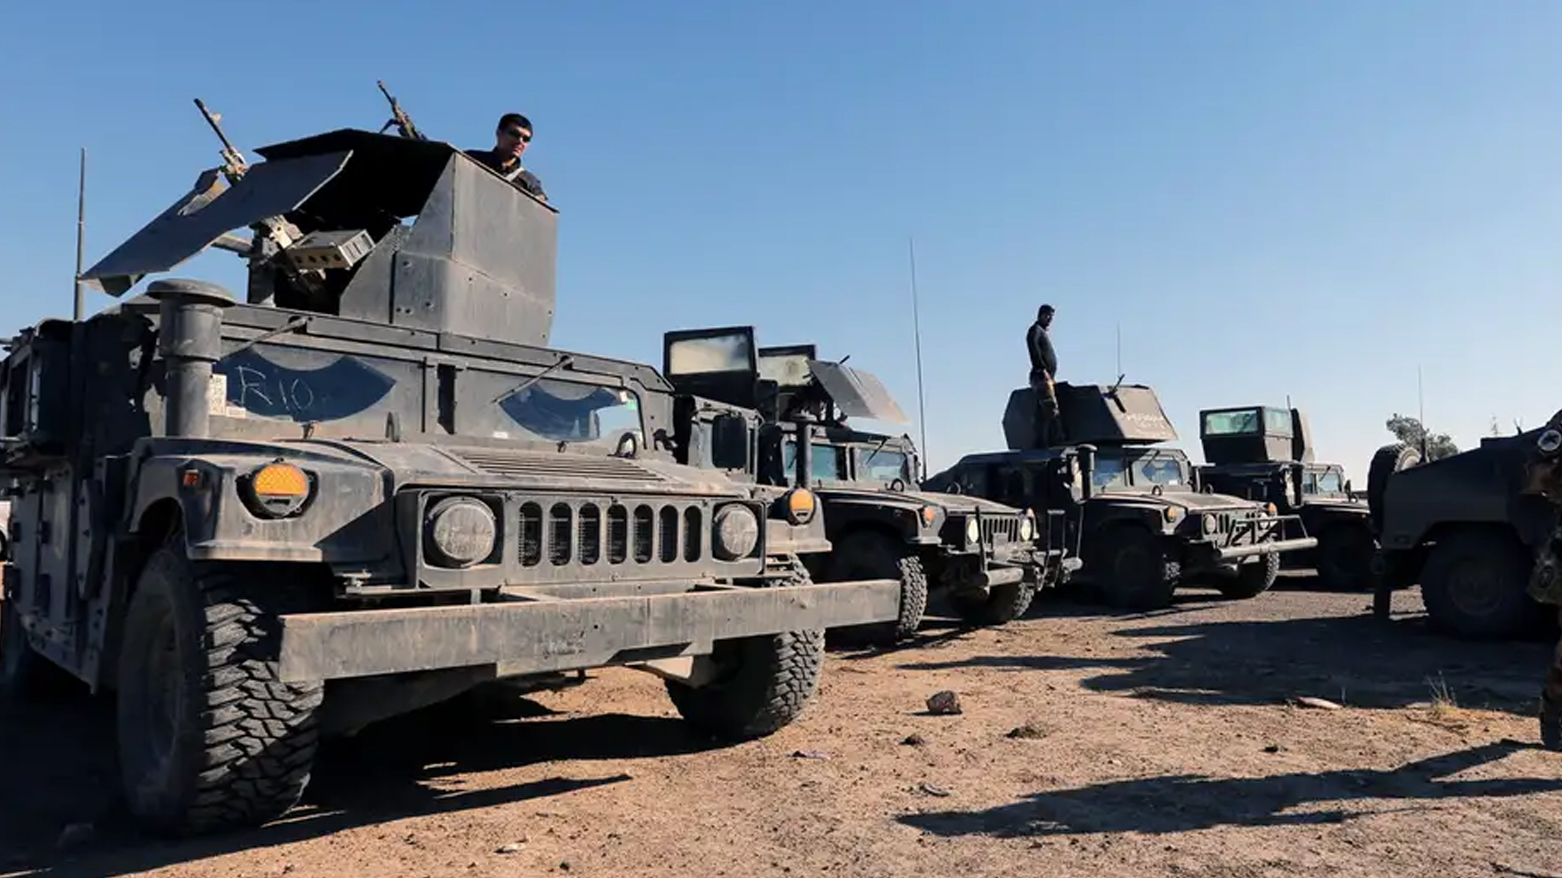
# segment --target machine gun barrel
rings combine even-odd
[[[391,95],[382,80],[377,80],[377,86],[391,106],[392,118],[380,128],[381,133],[393,125],[397,127],[402,137],[417,140],[427,140],[426,136],[421,133],[408,115],[401,107],[395,97]]]
[[[205,120],[222,143],[221,155],[224,160],[223,172],[230,182],[236,181],[248,168],[247,162],[242,155],[233,145],[220,127],[221,116],[210,111],[201,99],[197,97],[194,102]]]

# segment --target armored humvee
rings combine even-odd
[[[18,480],[10,518],[14,550],[5,574],[3,691],[17,694],[55,665],[97,690],[115,690],[121,779],[131,812],[152,831],[188,833],[262,822],[288,811],[306,787],[318,742],[499,678],[545,688],[585,669],[622,664],[660,675],[683,718],[709,733],[741,738],[768,734],[790,722],[817,690],[825,628],[890,621],[900,612],[895,580],[811,584],[803,558],[830,550],[817,500],[807,488],[769,487],[677,463],[664,440],[672,421],[673,389],[653,367],[549,347],[555,292],[556,208],[536,200],[449,144],[345,129],[264,147],[257,165],[204,172],[193,189],[83,275],[117,297],[212,245],[244,254],[250,270],[243,302],[212,283],[168,278],[84,321],[48,320],[20,334],[0,368],[3,474]]]
[[[1110,604],[1137,610],[1168,606],[1178,585],[1198,585],[1207,579],[1229,597],[1248,598],[1266,591],[1276,579],[1282,554],[1316,547],[1296,515],[1279,515],[1274,504],[1251,501],[1201,488],[1188,456],[1179,449],[1156,445],[1177,436],[1151,388],[1119,383],[1109,386],[1056,384],[1059,410],[1069,446],[1044,448],[1037,440],[1034,394],[1029,387],[1012,390],[1002,422],[1009,451],[969,454],[924,483],[924,489],[965,493],[1032,508],[1039,514],[1062,513],[1067,535],[1083,562],[1078,578],[1098,586]]]
[[[754,417],[756,442],[750,455],[731,453],[730,464],[765,485],[809,485],[820,499],[833,552],[805,560],[817,581],[848,581],[859,577],[899,579],[902,609],[896,622],[841,631],[846,638],[869,643],[889,643],[913,635],[926,609],[931,589],[946,594],[952,607],[968,624],[998,625],[1023,615],[1038,588],[1051,583],[1061,567],[1061,548],[1048,547],[1030,512],[981,499],[924,492],[916,488],[917,454],[908,438],[861,431],[844,424],[849,417],[904,423],[905,415],[879,380],[869,372],[819,359],[813,345],[757,348],[752,326],[680,330],[664,334],[664,375],[680,391],[678,443],[699,432],[711,433],[718,417]]]
[[[1300,409],[1250,406],[1200,411],[1200,437],[1206,463],[1197,468],[1201,482],[1216,492],[1274,504],[1280,513],[1298,515],[1307,533],[1318,538],[1316,550],[1287,554],[1286,566],[1313,567],[1327,588],[1365,590],[1372,585],[1371,563],[1376,549],[1365,503],[1352,497],[1352,487],[1340,465],[1316,462],[1305,415]]]
[[[1375,560],[1375,615],[1388,616],[1392,591],[1418,585],[1429,623],[1436,629],[1463,639],[1501,639],[1527,637],[1547,629],[1551,615],[1526,593],[1537,551],[1550,538],[1558,512],[1543,496],[1524,492],[1526,462],[1544,429],[1508,436],[1483,438],[1479,446],[1445,458],[1426,461],[1415,447],[1399,442],[1378,449],[1368,474],[1368,505],[1378,544]]]

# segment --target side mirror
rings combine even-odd
[[[1344,484],[1344,491],[1348,494],[1353,492],[1353,486],[1351,480],[1347,479]]]
[[[713,466],[720,469],[735,470],[747,470],[749,465],[751,431],[744,418],[733,414],[720,414],[713,419],[711,429],[711,461]]]

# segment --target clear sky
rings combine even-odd
[[[747,322],[768,345],[809,341],[880,375],[917,425],[907,245],[916,242],[931,467],[1003,443],[998,419],[1009,389],[1025,383],[1024,331],[1042,301],[1058,308],[1054,332],[1064,380],[1110,382],[1116,375],[1118,325],[1127,379],[1153,385],[1196,459],[1198,408],[1291,400],[1308,410],[1320,458],[1343,462],[1359,488],[1391,412],[1416,413],[1419,363],[1428,425],[1467,445],[1517,419],[1535,427],[1562,404],[1548,385],[1562,313],[1562,101],[1562,4],[1545,0],[1091,3],[925,0],[490,3],[414,0],[250,4],[82,2],[0,4],[0,302],[6,328],[70,313],[78,147],[88,148],[87,263],[95,261],[188,188],[199,170],[217,163],[217,144],[191,103],[204,98],[242,150],[334,127],[378,128],[388,113],[374,81],[382,77],[427,134],[465,146],[488,147],[498,114],[519,109],[537,126],[528,161],[562,211],[556,345],[658,363],[662,330]],[[236,282],[238,257],[214,252],[187,265]]]

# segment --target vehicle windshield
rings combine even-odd
[[[617,441],[625,432],[632,432],[643,438],[639,399],[632,391],[549,377],[533,381],[512,376],[483,376],[490,378],[501,378],[514,385],[515,390],[495,392],[496,403],[491,410],[493,434],[498,436],[518,427],[535,436],[552,441],[573,442]]]
[[[300,349],[278,344],[261,343],[232,352],[214,365],[214,374],[220,376],[226,416],[314,424],[319,435],[384,434],[388,416],[397,416],[405,429],[416,430],[426,410],[440,408],[442,427],[459,436],[504,439],[538,439],[551,442],[616,444],[625,433],[636,433],[643,442],[642,400],[636,393],[617,385],[619,378],[605,375],[595,384],[593,376],[552,373],[538,377],[490,370],[476,365],[455,372],[449,400],[427,399],[426,366],[393,348],[379,355]]]
[[[884,447],[862,446],[857,448],[857,480],[888,483],[898,479],[909,483],[911,468],[909,454],[886,444]]]
[[[1098,457],[1095,462],[1092,477],[1092,484],[1095,490],[1102,490],[1113,488],[1125,487],[1127,483],[1124,461],[1118,458]]]
[[[817,442],[811,446],[811,475],[813,479],[828,481],[847,481],[843,460],[842,449],[836,446]],[[783,472],[788,483],[795,481],[796,469],[797,446],[795,440],[788,439],[783,446]]]
[[[1179,458],[1156,455],[1135,462],[1135,483],[1142,485],[1160,485],[1164,487],[1182,486],[1187,484],[1182,462]]]
[[[1310,489],[1307,493],[1344,493],[1343,480],[1339,471],[1335,470],[1325,470],[1311,473],[1309,478],[1304,481],[1304,485]]]

